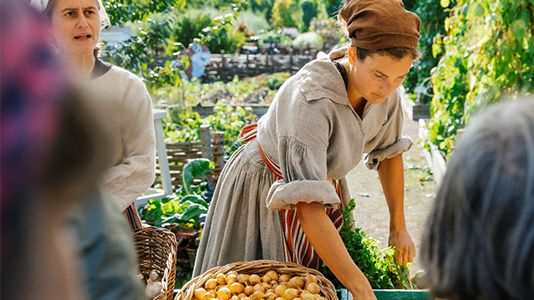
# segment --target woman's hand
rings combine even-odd
[[[415,246],[411,237],[407,230],[405,229],[400,230],[392,229],[389,235],[389,245],[395,247],[396,251],[396,259],[398,264],[402,266],[408,263],[408,262],[412,262],[416,254]]]
[[[359,284],[358,283],[359,288],[355,290],[350,290],[353,299],[356,300],[375,300],[377,299],[368,281],[366,279],[366,281]]]

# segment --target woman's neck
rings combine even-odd
[[[356,110],[358,110],[361,106],[365,104],[366,100],[364,99],[362,94],[357,90],[356,85],[352,77],[352,72],[351,68],[350,63],[347,62],[343,64],[346,70],[348,81],[347,93],[351,106]]]
[[[91,54],[92,55],[74,55],[69,58],[70,64],[70,68],[72,73],[77,77],[81,79],[90,79],[95,63],[95,56]]]

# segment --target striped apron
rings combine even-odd
[[[298,220],[297,213],[297,208],[291,209],[281,209],[279,212],[283,229],[284,245],[285,258],[287,262],[293,262],[308,267],[318,269],[321,265],[321,260],[303,231]],[[258,143],[259,151],[265,163],[277,180],[283,179],[279,166],[268,157],[264,152],[261,146]],[[257,134],[257,123],[245,126],[241,131],[241,140],[247,143],[256,138]],[[338,208],[326,208],[326,213],[333,223],[339,231],[343,223],[342,216]],[[342,204],[340,184],[338,180],[329,179],[334,186]]]

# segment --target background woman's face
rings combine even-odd
[[[52,15],[52,31],[60,49],[64,52],[71,55],[92,55],[99,38],[101,24],[98,1],[96,0],[56,0]]]
[[[373,104],[380,104],[396,90],[403,81],[412,66],[413,58],[409,55],[399,60],[388,55],[383,55],[373,54],[367,57],[363,60],[356,59],[356,66],[354,69],[354,75],[356,82],[356,88],[366,100]]]

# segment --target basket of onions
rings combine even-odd
[[[278,300],[338,300],[333,284],[318,271],[293,263],[264,260],[238,262],[210,269],[203,274],[196,277],[184,285],[176,296],[174,300],[210,300],[214,299],[231,300],[253,300],[257,299]]]

